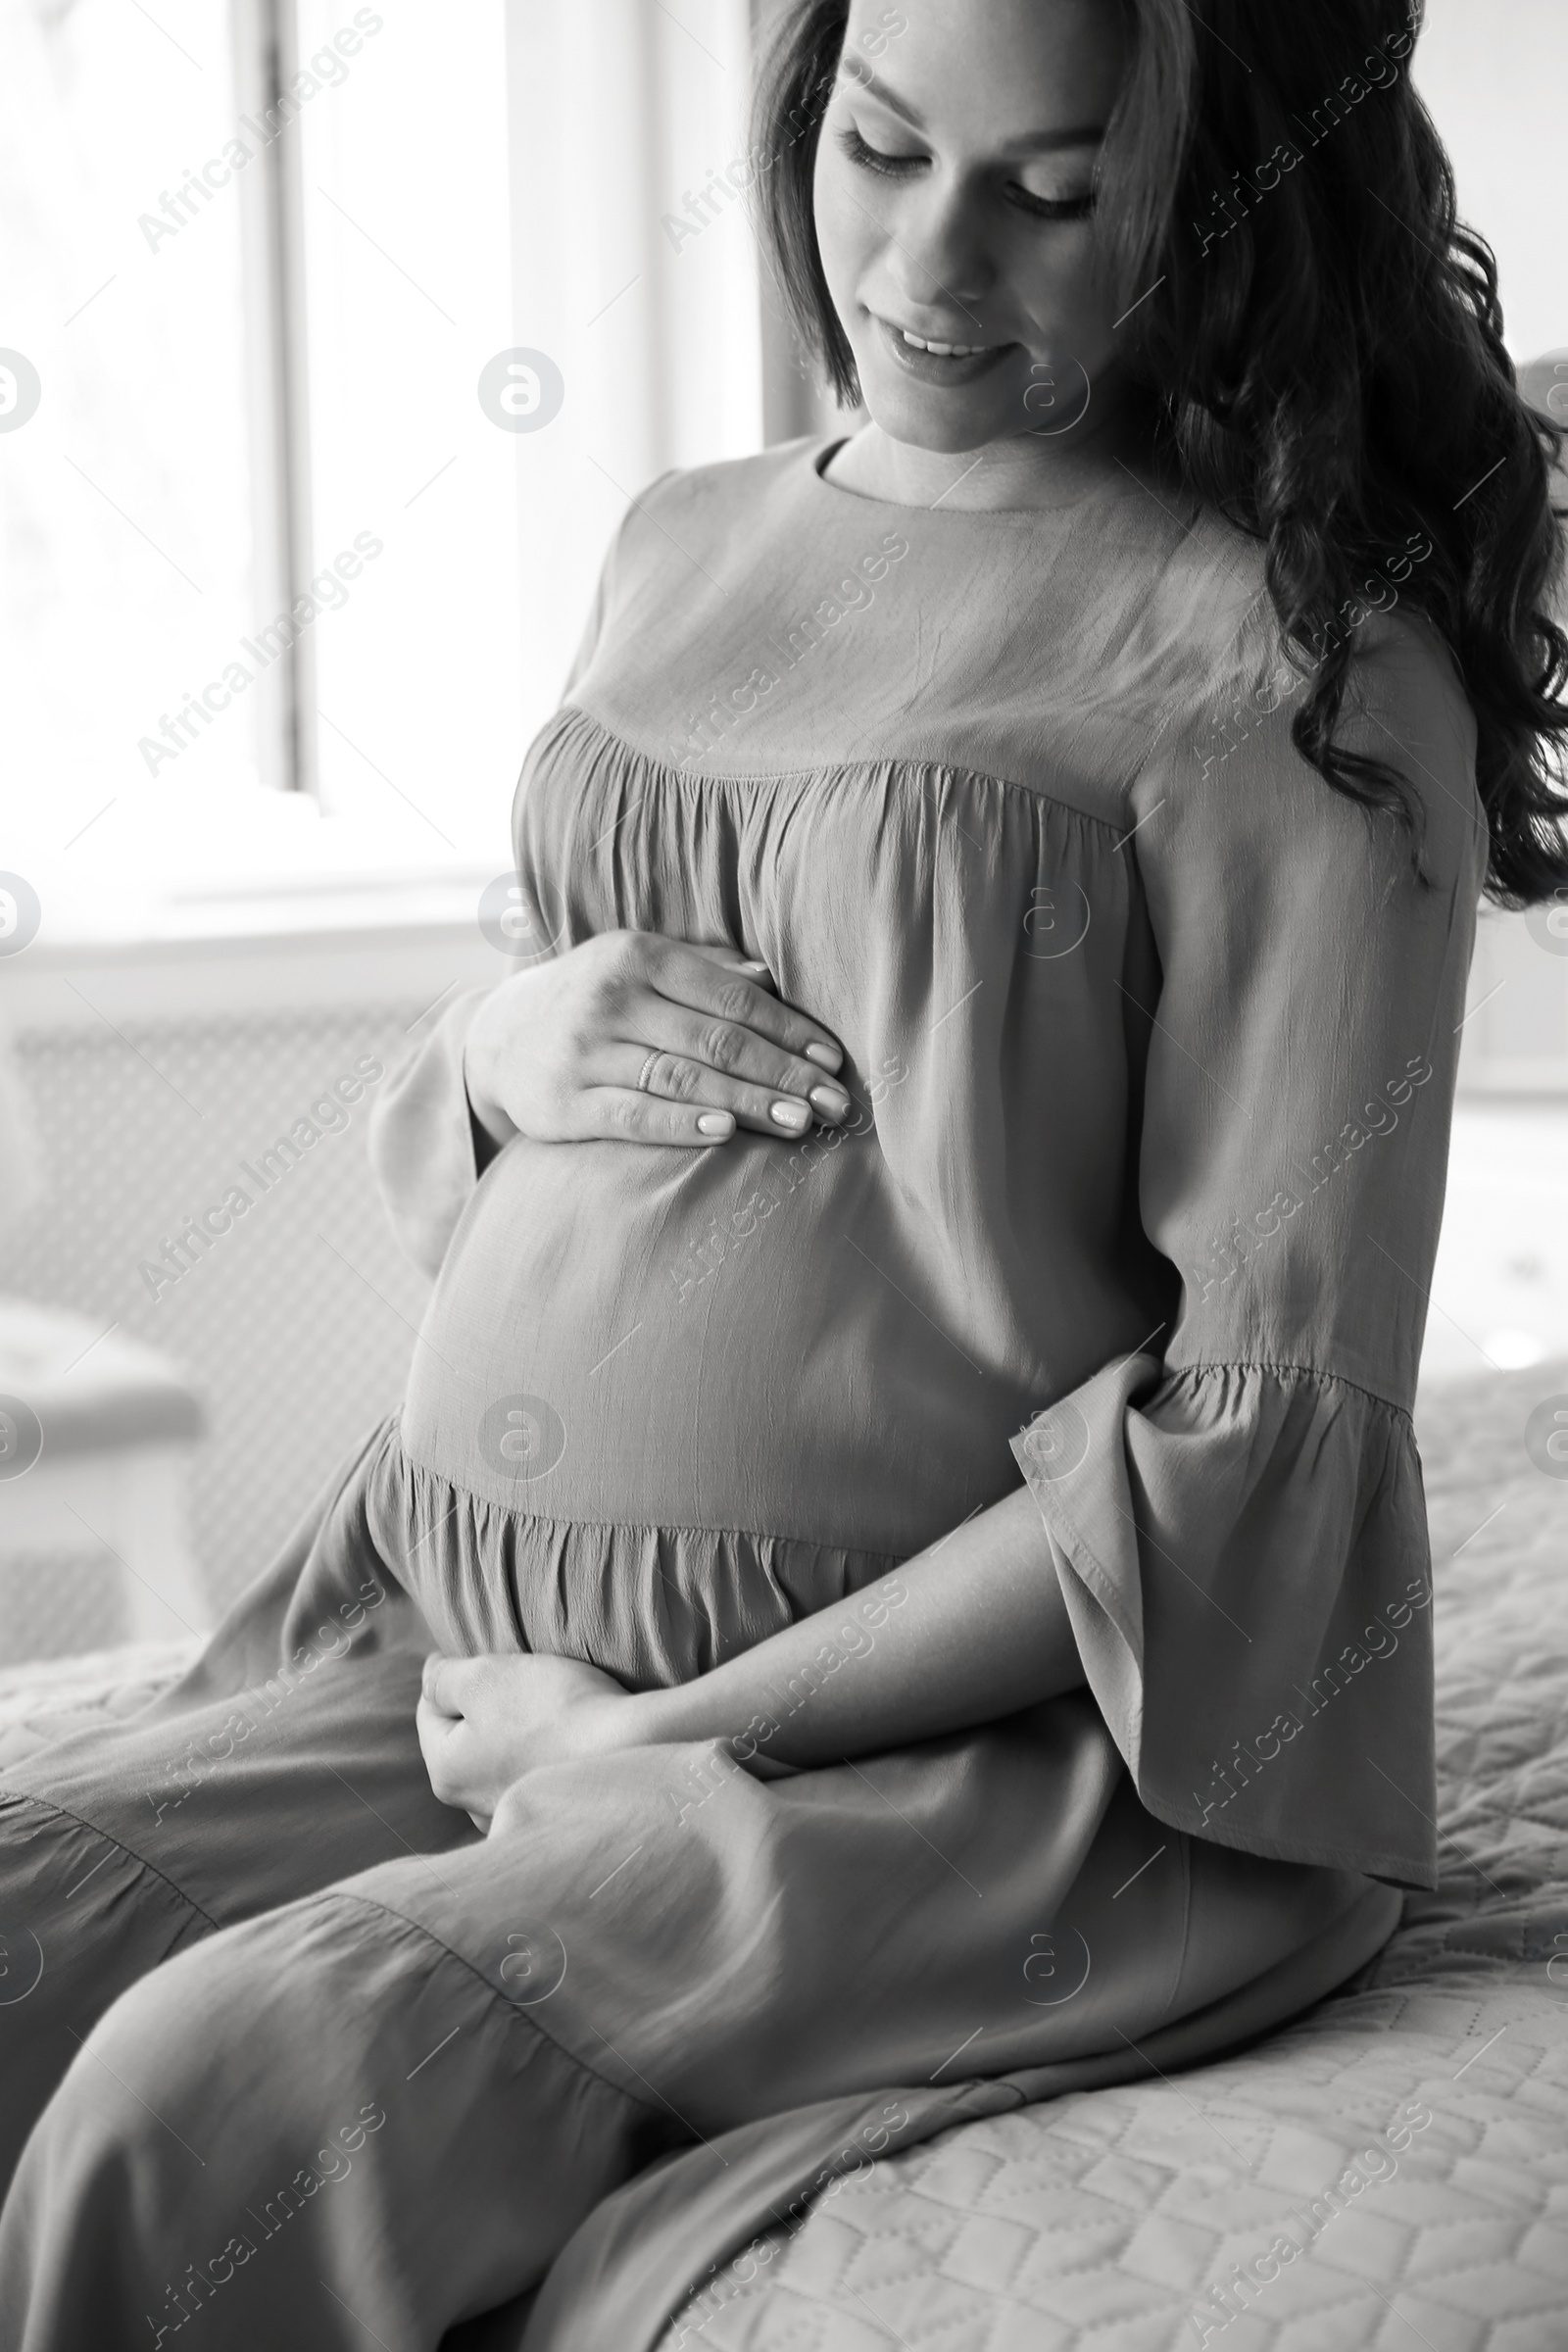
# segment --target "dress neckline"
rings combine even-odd
[[[961,527],[976,525],[1004,526],[1014,530],[1038,527],[1052,517],[1069,514],[1109,493],[1118,495],[1122,486],[1106,479],[1091,484],[1075,496],[1042,506],[976,509],[945,506],[940,499],[929,506],[888,500],[846,488],[826,478],[825,468],[852,436],[840,434],[809,444],[806,454],[810,488],[820,503],[830,501],[844,511],[858,507],[892,516],[935,516],[941,524]],[[1129,486],[1143,488],[1136,475],[1128,473]]]

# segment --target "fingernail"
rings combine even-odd
[[[809,1112],[804,1104],[786,1101],[775,1101],[770,1106],[769,1116],[777,1125],[796,1132],[805,1128],[809,1122]]]
[[[847,1115],[850,1105],[849,1097],[836,1088],[818,1086],[810,1090],[809,1101],[824,1117],[837,1119]]]
[[[703,1135],[717,1138],[727,1137],[733,1130],[735,1122],[732,1113],[718,1111],[702,1113],[697,1120],[698,1131]]]
[[[840,1049],[823,1044],[811,1043],[805,1048],[806,1056],[829,1072],[836,1073],[841,1065],[843,1057]]]
[[[746,972],[765,974],[769,971],[766,963],[756,959],[749,959],[742,961],[738,968]]]

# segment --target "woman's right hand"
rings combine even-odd
[[[499,1146],[518,1133],[542,1142],[605,1139],[698,1148],[724,1142],[741,1126],[778,1138],[799,1138],[815,1120],[837,1125],[850,1113],[851,1098],[832,1076],[842,1066],[842,1049],[821,1025],[778,1000],[765,967],[726,946],[693,945],[654,933],[607,932],[501,983],[482,1004],[467,1033],[464,1072],[473,1113]]]

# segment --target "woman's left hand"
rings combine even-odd
[[[639,1744],[639,1715],[630,1695],[611,1675],[579,1661],[532,1653],[460,1658],[435,1653],[426,1658],[416,1727],[432,1789],[440,1802],[465,1811],[485,1831],[503,1791],[539,1764]]]

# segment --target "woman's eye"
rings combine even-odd
[[[922,154],[902,154],[878,149],[869,144],[853,124],[839,132],[841,150],[856,167],[887,176],[905,176],[923,168],[929,159]],[[1008,201],[1032,218],[1056,221],[1081,220],[1094,212],[1097,200],[1093,190],[1069,197],[1052,197],[1040,195],[1013,181],[1004,190]]]
[[[1032,217],[1052,220],[1076,220],[1089,218],[1096,209],[1096,196],[1093,190],[1075,196],[1062,198],[1042,196],[1016,183],[1011,183],[1007,192],[1014,204]]]
[[[850,161],[859,168],[886,175],[898,176],[919,167],[925,160],[922,156],[894,154],[874,148],[865,141],[857,128],[852,125],[840,132],[841,149]]]

